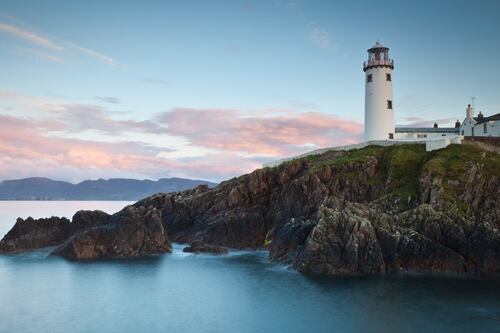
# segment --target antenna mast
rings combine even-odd
[[[471,96],[472,104],[473,109],[475,109],[475,102],[476,98],[474,95],[472,98]]]

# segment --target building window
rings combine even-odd
[[[394,134],[393,133],[389,133],[389,139],[394,139]]]
[[[427,134],[417,134],[417,138],[427,138]]]
[[[487,133],[487,123],[484,123],[484,133]]]
[[[471,130],[471,136],[474,136],[474,131],[475,133],[474,128],[475,127],[472,127]]]
[[[368,74],[367,77],[367,83],[372,82],[373,78],[373,75],[372,74]]]
[[[461,133],[462,136],[464,136],[464,130],[462,130]]]
[[[386,81],[392,81],[392,78],[390,73],[386,73]]]
[[[392,100],[387,100],[387,108],[389,109],[393,109],[392,102]]]

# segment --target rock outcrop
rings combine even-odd
[[[81,210],[76,213],[73,217],[71,223],[71,233],[74,234],[87,229],[98,226],[104,225],[110,222],[111,215],[108,214],[102,211],[96,210],[91,211],[89,210]]]
[[[158,194],[135,204],[162,210],[163,222],[173,241],[186,242],[197,239],[209,244],[243,248],[268,247],[272,259],[289,264],[303,272],[325,274],[399,272],[431,272],[481,274],[489,275],[500,273],[500,210],[500,155],[468,146],[451,146],[437,152],[427,153],[422,145],[404,145],[391,147],[371,147],[351,152],[330,152],[297,160],[272,168],[259,169],[250,174],[223,183],[214,189],[199,188],[192,191],[170,194]]]
[[[404,272],[436,272],[491,275],[500,274],[500,154],[468,145],[453,145],[438,151],[426,152],[424,145],[400,145],[387,147],[371,146],[350,152],[332,151],[291,161],[272,168],[264,168],[222,183],[215,188],[200,186],[191,190],[148,197],[114,215],[79,212],[73,219],[70,236],[54,253],[74,259],[140,255],[169,250],[169,241],[188,243],[196,241],[200,249],[215,246],[238,248],[268,248],[273,260],[289,264],[304,273],[321,274]]]
[[[13,228],[5,235],[0,243],[0,252],[7,253],[16,253],[30,250],[58,245],[68,238],[71,232],[70,220],[56,217],[35,219],[30,217],[26,219],[18,218]]]
[[[134,257],[171,251],[171,245],[161,219],[161,213],[156,209],[149,210],[129,206],[113,216],[101,211],[79,211],[74,215],[71,224],[68,219],[55,217],[35,220],[31,218],[24,220],[19,218],[16,224],[0,243],[0,252],[7,253],[15,253],[50,246],[58,246],[51,254],[75,260],[123,257]]]
[[[87,228],[75,233],[61,245],[53,251],[53,255],[61,256],[70,259],[78,260],[106,258],[129,257],[135,257],[171,251],[171,245],[161,221],[161,216],[159,211],[155,209],[145,211],[144,209],[137,208],[129,206],[116,215],[110,218],[101,214],[102,212],[91,214],[87,212],[84,216],[89,219],[82,219],[86,224],[91,226]],[[99,224],[99,218],[109,219],[109,223]]]
[[[200,241],[194,241],[188,246],[183,249],[183,252],[194,253],[203,253],[222,254],[227,254],[229,249],[225,247],[206,244]]]
[[[376,235],[375,229],[364,211],[354,205],[339,209],[335,203],[334,208],[329,208],[323,205],[318,209],[318,222],[309,235],[307,239],[303,250],[294,261],[294,266],[300,271],[307,273],[326,274],[349,273],[355,272],[360,273],[379,273],[385,271],[382,249]]]

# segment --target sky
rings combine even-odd
[[[436,121],[441,126],[448,126],[465,117],[465,108],[474,95],[476,109],[488,115],[500,112],[500,1],[315,1],[311,0],[223,1],[132,1],[0,0],[0,180],[37,176],[76,182],[86,179],[126,177],[144,179],[183,177],[221,181],[259,168],[262,163],[324,147],[354,143],[362,140],[364,108],[364,75],[361,65],[367,57],[366,51],[378,38],[388,48],[395,63],[393,77],[395,117],[397,125],[430,126]]]

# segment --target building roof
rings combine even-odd
[[[460,128],[450,127],[435,128],[415,127],[397,127],[395,130],[396,133],[449,133],[459,133]]]
[[[377,49],[384,49],[388,50],[389,48],[382,45],[378,39],[376,43],[374,46],[367,50],[369,51]]]
[[[500,113],[497,113],[497,114],[487,117],[474,117],[474,120],[479,124],[486,122],[500,120]]]

